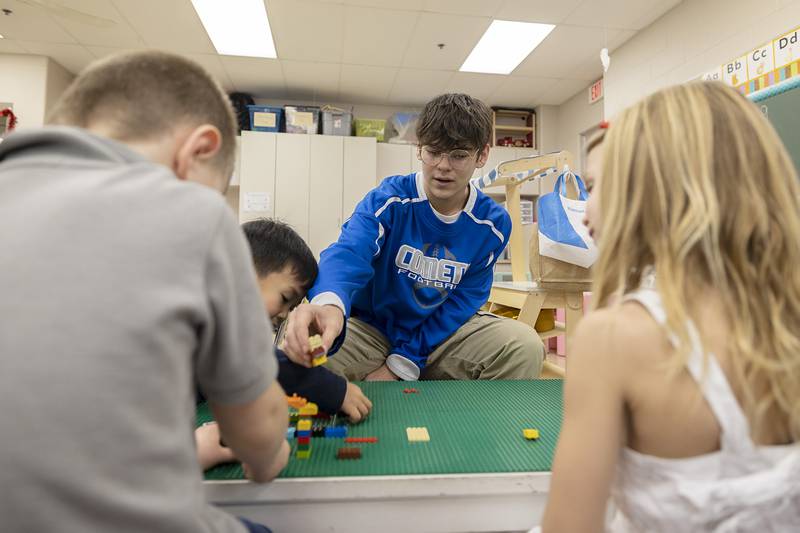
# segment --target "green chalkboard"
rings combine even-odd
[[[753,94],[752,99],[762,110],[772,123],[783,141],[793,160],[796,168],[800,173],[800,77],[795,77],[774,87]]]

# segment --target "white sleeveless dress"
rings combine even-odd
[[[692,351],[688,363],[688,370],[700,387],[721,428],[720,450],[714,453],[683,459],[668,459],[645,455],[628,448],[622,449],[612,490],[613,511],[607,529],[615,533],[638,532],[711,532],[719,533],[748,532],[800,532],[800,445],[758,446],[751,440],[748,422],[713,354],[708,354],[708,364],[704,373],[702,348],[694,325],[689,322]],[[643,288],[626,296],[626,300],[638,301],[660,325],[666,325],[666,317],[660,297],[655,288]]]

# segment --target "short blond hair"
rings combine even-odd
[[[164,134],[179,125],[198,126],[204,124],[215,126],[221,133],[221,147],[214,160],[215,165],[228,175],[232,174],[235,156],[236,123],[231,105],[226,95],[211,75],[195,62],[178,55],[157,51],[142,51],[117,55],[93,63],[74,80],[48,117],[48,123],[75,126],[86,128],[96,124],[102,124],[110,129],[112,137],[123,142],[148,140]]]
[[[636,290],[649,267],[655,267],[658,289],[665,306],[668,328],[680,342],[671,368],[684,369],[690,344],[686,318],[692,316],[699,288],[712,287],[721,295],[729,328],[731,356],[728,360],[734,389],[741,391],[743,406],[755,435],[770,425],[786,440],[800,441],[800,274],[800,188],[794,165],[776,132],[757,107],[732,88],[719,83],[692,83],[659,91],[626,110],[611,125],[606,136],[600,200],[603,215],[601,251],[594,267],[594,302],[601,307],[611,304],[615,293]]]

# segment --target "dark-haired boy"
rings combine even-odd
[[[427,103],[418,122],[417,133],[422,173],[387,178],[361,201],[350,219],[343,225],[339,240],[322,253],[319,276],[310,291],[311,303],[299,306],[292,315],[287,328],[285,350],[289,358],[308,366],[308,330],[320,331],[326,348],[339,336],[347,319],[347,336],[341,349],[328,362],[329,368],[354,380],[479,379],[532,379],[538,377],[545,349],[535,331],[522,323],[478,312],[490,294],[494,265],[507,243],[511,232],[511,221],[506,210],[469,183],[474,171],[487,162],[492,125],[491,111],[484,103],[465,94],[444,94]]]
[[[243,224],[242,228],[250,247],[262,301],[267,315],[271,320],[274,327],[278,328],[291,309],[301,301],[317,277],[318,267],[313,254],[303,239],[288,224],[270,219],[258,219]],[[322,411],[330,413],[344,412],[352,422],[358,422],[370,412],[372,404],[358,386],[322,366],[307,368],[290,361],[280,349],[276,349],[279,366],[278,381],[288,395],[295,393],[317,403]],[[205,469],[220,463],[236,460],[231,450],[219,445],[219,431],[215,424],[198,427],[195,433],[200,465]]]

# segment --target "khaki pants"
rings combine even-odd
[[[438,380],[452,379],[459,380],[490,379],[534,379],[539,377],[544,355],[544,347],[537,333],[530,327],[518,321],[484,313],[474,315],[430,354],[419,379]],[[373,327],[355,318],[349,318],[347,326],[347,335],[342,347],[329,358],[325,366],[334,372],[353,381],[363,380],[367,375],[383,365],[390,349],[389,342],[383,334]]]

